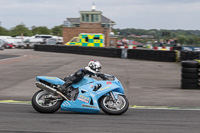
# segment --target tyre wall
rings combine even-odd
[[[119,48],[109,48],[95,47],[91,47],[73,46],[69,46],[43,45],[35,45],[34,50],[39,51],[53,52],[68,53],[78,54],[91,55],[109,57],[123,58],[134,59],[147,60],[156,61],[171,62],[175,62],[176,56],[176,55],[175,51],[164,51],[152,50],[134,49],[129,49],[125,51]]]
[[[189,60],[200,59],[200,52],[198,51],[181,51],[181,61],[185,60]]]
[[[34,50],[39,51],[53,52],[66,53],[79,54],[90,55],[101,56],[108,57],[112,57],[121,58],[121,49],[117,48],[113,48],[97,47],[91,47],[75,46],[62,46],[52,45],[54,46],[50,45],[35,45]]]
[[[175,62],[176,56],[176,55],[175,51],[163,51],[153,50],[133,49],[129,49],[128,52],[128,58],[131,59],[136,59],[147,60],[156,61],[171,62]]]
[[[200,65],[199,67],[199,62],[197,61],[192,60],[190,61],[183,61],[181,62],[182,66],[181,72],[182,70],[181,77],[181,89],[200,89],[199,85],[200,81],[199,83],[200,78],[199,73],[200,73],[199,71]]]
[[[181,51],[182,47],[180,46],[175,46],[174,45],[173,50],[176,50]]]

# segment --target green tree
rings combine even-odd
[[[19,25],[18,25],[10,30],[10,35],[13,36],[20,36],[22,34],[25,36],[32,36],[32,32],[26,27],[24,26],[26,25],[21,24]]]
[[[189,44],[195,44],[195,41],[193,36],[188,36],[186,42]]]
[[[194,42],[194,44],[200,44],[200,37],[198,36],[193,36]]]
[[[0,35],[9,35],[9,31],[5,28],[0,26]]]
[[[181,45],[186,43],[186,42],[187,39],[185,35],[179,35],[177,39],[178,39],[178,41]]]
[[[59,25],[61,26],[56,26],[51,29],[53,35],[60,36],[62,36],[62,33],[63,25]]]
[[[151,35],[156,36],[157,35],[157,31],[153,30],[150,30],[148,33],[148,35]]]
[[[32,32],[34,35],[37,34],[51,34],[51,30],[44,26],[37,27],[33,26],[32,28]]]

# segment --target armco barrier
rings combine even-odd
[[[176,55],[174,51],[163,51],[153,50],[135,49],[129,49],[125,51],[122,52],[122,49],[118,48],[109,48],[95,47],[91,47],[73,46],[68,46],[42,45],[35,45],[34,50],[39,51],[53,52],[68,53],[78,54],[91,55],[107,57],[123,58],[134,59],[148,60],[155,61],[171,62],[175,62]],[[126,56],[123,54],[127,54]]]
[[[35,45],[34,50],[39,51],[53,52],[66,53],[80,54],[89,55],[101,56],[108,57],[112,57],[121,58],[121,49],[117,48],[113,48],[97,47],[90,47],[74,46],[64,46],[48,45]]]

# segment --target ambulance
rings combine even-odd
[[[104,34],[96,33],[80,33],[78,37],[73,37],[70,41],[65,44],[66,45],[75,46],[79,46],[94,47],[102,47],[106,46],[104,44]]]

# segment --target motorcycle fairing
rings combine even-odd
[[[89,83],[95,82],[98,81],[90,77],[87,76],[85,77],[78,82],[71,85],[75,88],[77,88],[81,86]]]
[[[78,82],[71,85],[75,88],[77,88],[79,89],[79,93],[75,101],[66,101],[65,99],[61,105],[61,110],[72,111],[86,113],[96,113],[100,112],[100,109],[98,103],[99,98],[100,98],[104,95],[110,95],[108,94],[111,90],[116,98],[119,94],[123,95],[124,94],[124,90],[121,84],[117,78],[114,79],[116,80],[108,81],[98,81],[90,77],[88,77],[86,76]],[[42,76],[37,76],[36,79],[38,81],[42,80],[53,84],[56,85],[62,85],[66,82],[65,81],[61,79],[56,77]],[[101,84],[101,86],[98,90],[94,91],[95,86],[99,84]]]
[[[100,109],[97,103],[97,100],[94,100],[96,98],[93,98],[93,104],[94,105],[89,104],[91,103],[91,97],[87,97],[89,98],[89,102],[84,102],[84,100],[77,99],[80,98],[80,93],[78,97],[75,101],[67,101],[65,100],[61,105],[61,110],[66,111],[72,111],[84,113],[97,113],[101,110]]]
[[[61,110],[70,111],[80,112],[83,113],[98,113],[100,110],[98,103],[98,102],[95,96],[95,92],[93,91],[94,85],[94,83],[92,82],[87,84],[86,84],[79,87],[79,93],[75,101],[67,101],[65,100],[61,105]],[[74,87],[78,87],[79,86],[78,84],[80,83],[81,85],[81,82],[78,83],[75,83],[77,84],[72,86]],[[80,81],[85,81],[88,79],[86,78],[85,78]]]
[[[75,84],[73,84],[73,87],[79,87],[79,93],[77,99],[74,101],[64,101],[61,106],[61,110],[72,111],[86,113],[98,113],[100,110],[98,103],[99,97],[100,99],[103,95],[107,95],[109,93],[107,92],[113,91],[114,96],[117,98],[117,96],[121,94],[122,96],[124,93],[124,92],[123,88],[120,87],[123,87],[119,85],[118,79],[117,79],[113,81],[99,81],[95,80],[92,82],[90,82],[92,78],[88,77],[84,77],[81,81]],[[99,84],[101,84],[101,88],[100,88],[96,91],[94,91],[94,87]],[[85,84],[83,84],[83,82],[88,82]]]
[[[56,85],[62,85],[66,82],[65,81],[61,79],[56,77],[42,76],[37,76],[36,79],[38,81],[42,80],[53,84]]]

